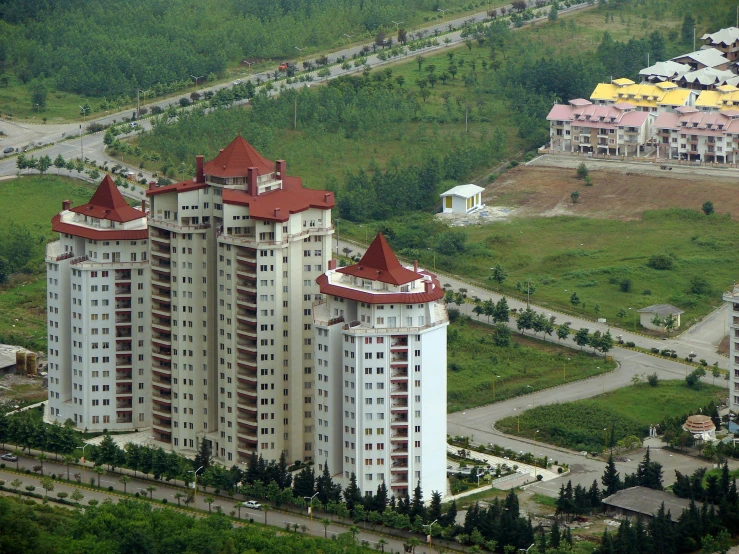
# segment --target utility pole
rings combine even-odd
[[[694,25],[693,32],[693,51],[695,51],[696,47],[696,28]]]
[[[296,130],[297,122],[297,91],[295,96],[294,103],[294,123],[293,127],[295,131]]]

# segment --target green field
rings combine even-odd
[[[23,274],[16,274],[9,285],[0,285],[0,343],[17,344],[40,350],[46,349],[46,291],[43,262],[45,243],[54,237],[51,228],[50,219],[60,211],[62,201],[69,198],[75,206],[87,202],[93,191],[78,181],[54,175],[45,175],[0,181],[0,195],[4,207],[3,216],[0,220],[0,236],[9,232],[17,233],[19,226],[24,226],[32,236],[34,244],[30,259]]]
[[[448,332],[448,362],[447,383],[448,411],[453,412],[492,403],[493,399],[493,381],[495,381],[495,402],[532,392],[527,385],[537,391],[562,384],[564,380],[565,362],[567,382],[598,375],[615,367],[614,362],[605,362],[602,356],[597,356],[563,347],[530,337],[513,334],[511,347],[497,347],[493,341],[494,332],[490,326],[469,320],[450,325]]]
[[[604,317],[611,323],[630,330],[634,325],[634,310],[653,304],[670,303],[685,310],[681,321],[683,329],[721,304],[722,291],[728,290],[739,274],[739,263],[731,254],[731,246],[739,240],[739,223],[721,215],[706,216],[696,210],[671,209],[647,212],[639,221],[620,221],[567,216],[547,218],[512,218],[508,221],[452,230],[427,215],[395,220],[383,225],[357,225],[341,221],[340,233],[360,241],[382,228],[391,230],[389,241],[399,254],[432,266],[435,249],[437,267],[479,285],[494,289],[494,284],[488,280],[491,265],[500,264],[509,274],[500,291],[513,296],[522,297],[515,284],[530,281],[534,289],[531,300],[535,304],[591,318]],[[656,270],[647,265],[652,254],[666,254],[674,260],[672,270]],[[583,303],[573,307],[569,302],[574,291]],[[631,280],[630,292],[623,292],[620,285],[625,280]],[[622,307],[627,315],[622,319],[616,316]],[[449,237],[459,237],[462,232],[461,240],[450,244]],[[704,284],[692,282],[695,277],[703,278]]]
[[[646,437],[650,424],[657,424],[665,417],[694,411],[712,401],[726,396],[726,388],[704,385],[698,390],[689,388],[683,380],[660,381],[656,388],[644,383],[623,388],[588,399],[565,403],[540,406],[522,413],[520,417],[520,432],[518,428],[519,422],[515,416],[507,417],[496,422],[496,428],[505,433],[532,438],[537,430],[536,440],[579,451],[600,452],[605,446],[612,427],[614,440],[618,441],[628,436]]]

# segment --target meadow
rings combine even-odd
[[[688,387],[683,380],[668,381],[660,381],[656,387],[643,383],[626,387],[588,399],[540,406],[524,412],[518,417],[510,416],[496,422],[496,429],[509,434],[532,438],[537,430],[536,440],[578,451],[601,452],[609,442],[612,431],[614,443],[632,435],[641,439],[648,435],[649,425],[656,425],[665,417],[694,411],[727,394],[725,388],[704,385],[698,390]]]
[[[70,199],[75,206],[87,202],[92,194],[91,188],[69,178],[53,175],[23,177],[0,181],[0,195],[3,200],[3,216],[0,220],[0,236],[11,236],[28,235],[28,260],[20,271],[12,275],[9,284],[0,285],[0,343],[18,344],[37,350],[46,350],[46,292],[44,263],[45,243],[55,238],[50,225],[51,218],[61,210],[62,200]]]
[[[570,382],[598,375],[605,371],[611,371],[616,365],[612,362],[606,362],[602,357],[564,347],[528,336],[512,334],[510,346],[497,346],[494,341],[494,331],[490,326],[461,318],[449,326],[447,347],[448,363],[447,382],[448,412],[455,412],[530,393],[532,388],[537,391],[562,384],[565,378]]]

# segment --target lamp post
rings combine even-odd
[[[194,490],[193,497],[193,508],[197,508],[196,504],[197,482],[197,475],[199,471],[203,469],[204,466],[200,466],[200,467],[193,471],[194,470],[189,470],[188,473],[194,473],[193,492]]]
[[[537,477],[537,473],[536,452],[536,436],[540,430],[536,430],[534,434],[534,452],[533,450],[534,463],[535,475],[534,473],[535,481]]]
[[[607,428],[604,428],[604,449],[607,449],[607,439],[608,435],[607,434]]]
[[[535,406],[534,405],[534,390],[532,386],[530,385],[525,386],[530,389],[531,389],[532,393],[532,410],[533,410]]]
[[[496,399],[496,390],[495,392],[496,386],[496,380],[497,378],[498,379],[502,377],[500,375],[496,375],[496,379],[495,380],[494,378],[492,382],[493,384],[493,400],[495,403]]]
[[[81,156],[81,160],[84,164],[83,143],[83,127],[84,126],[80,125],[80,136]],[[79,106],[83,114],[83,124],[86,125],[86,115],[89,110],[89,106]]]
[[[256,62],[251,62],[244,60],[244,63],[247,64],[248,68],[248,73],[251,74],[251,66]]]
[[[343,36],[347,38],[347,44],[349,44],[351,40],[351,38],[355,35],[351,35],[344,33]]]
[[[429,547],[432,547],[432,538],[431,529],[433,525],[437,523],[438,519],[437,519],[432,522],[428,524],[422,524],[422,527],[426,528],[427,526],[428,528],[428,539]],[[478,488],[479,486],[479,476],[478,478]]]
[[[309,503],[309,507],[308,507],[310,519],[310,534],[312,537],[312,505],[313,499],[320,493],[316,492],[313,496],[309,497],[305,496],[304,499],[308,499]]]
[[[447,11],[449,11],[449,9],[444,9],[438,8],[438,11],[442,13],[442,23],[443,23],[446,10]]]
[[[563,361],[564,366],[563,367],[563,381],[566,385],[566,362],[571,360],[569,359],[571,358],[565,358]]]
[[[300,54],[299,57],[299,63],[302,64],[302,52],[305,48],[306,47],[301,48],[296,46],[294,48],[298,50]]]
[[[516,415],[517,419],[517,433],[520,433],[520,413],[519,411]],[[513,412],[517,412],[518,408],[514,408]]]
[[[633,330],[635,333],[636,329],[636,310],[633,310]],[[629,311],[632,311],[632,308],[628,308]]]
[[[35,105],[37,108],[37,116],[40,115],[40,104],[36,103]]]
[[[605,390],[605,366],[602,372],[602,392],[604,395]],[[597,366],[597,370],[600,370],[600,368],[601,367]]]
[[[400,21],[400,22],[393,21],[391,20],[392,23],[396,25],[396,30],[399,29],[399,25],[405,22]]]
[[[90,446],[89,442],[88,444],[83,445],[82,452],[82,456],[80,460],[81,465],[82,463],[83,473],[83,482],[84,482],[86,478],[85,465],[84,451],[87,446]]]

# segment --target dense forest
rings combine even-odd
[[[226,69],[227,64],[242,59],[295,57],[296,46],[310,50],[342,42],[344,34],[359,35],[402,20],[407,21],[420,11],[432,13],[438,0],[125,0],[107,1],[103,0],[0,0],[0,65],[12,70],[25,83],[35,79],[53,79],[58,90],[99,97],[135,96],[136,89],[190,79],[190,75],[214,76]]]

